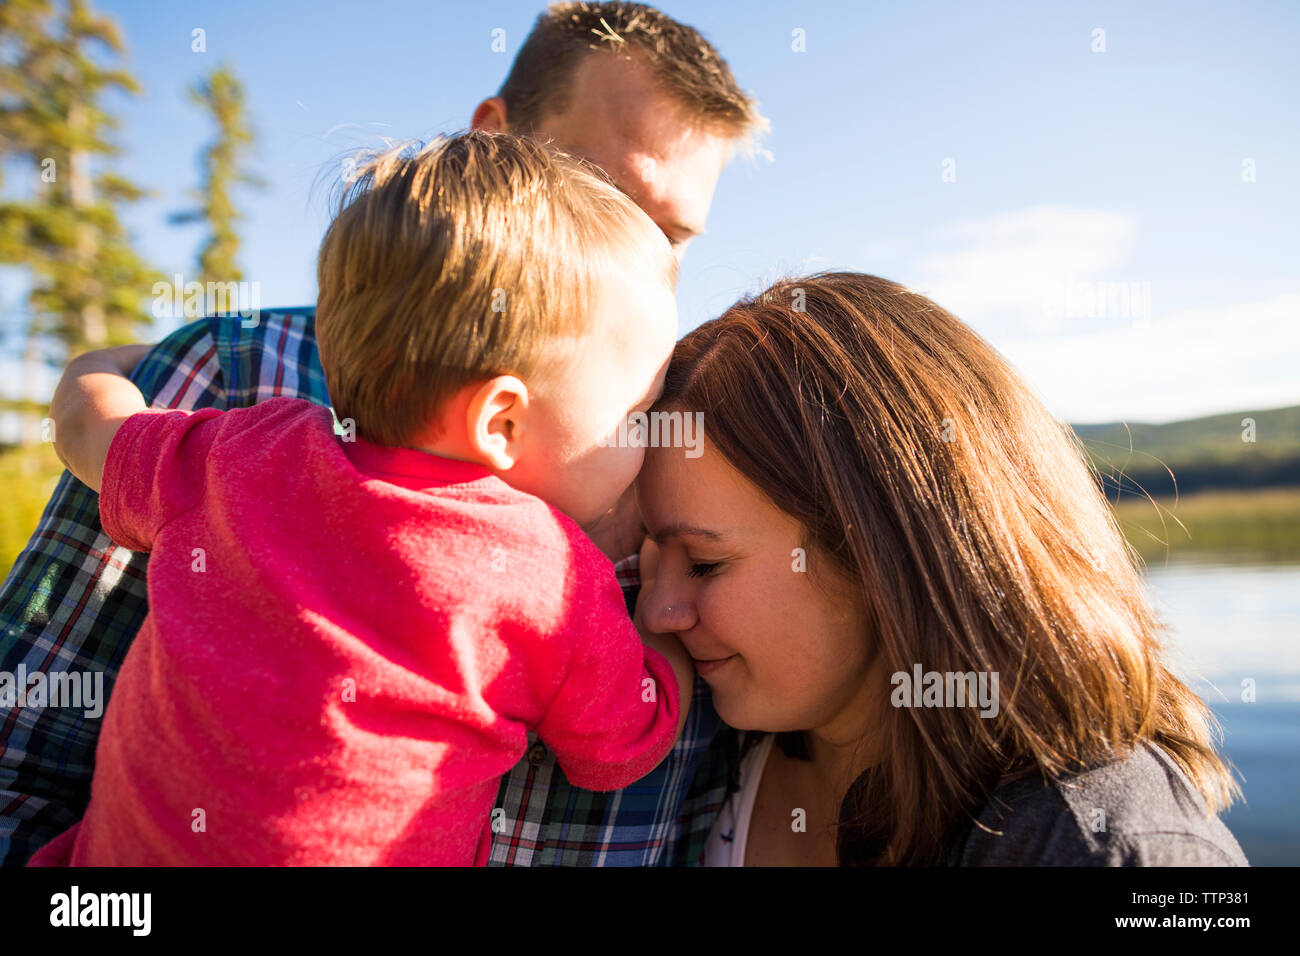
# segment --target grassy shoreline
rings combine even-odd
[[[1168,559],[1251,560],[1300,563],[1300,487],[1209,491],[1172,498],[1125,498],[1113,507],[1126,538],[1148,564],[1163,563]]]
[[[64,470],[50,442],[4,450],[0,455],[0,535],[0,574],[6,576],[21,551],[27,544]]]

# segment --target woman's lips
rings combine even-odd
[[[727,657],[708,660],[692,659],[698,675],[703,676],[717,670],[735,659],[738,655],[734,654]]]

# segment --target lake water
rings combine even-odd
[[[1147,579],[1156,606],[1171,634],[1170,660],[1212,708],[1223,727],[1222,750],[1240,774],[1245,799],[1222,817],[1254,865],[1300,865],[1300,564],[1219,563],[1186,561],[1149,569]],[[1243,681],[1254,681],[1254,702],[1243,701]]]

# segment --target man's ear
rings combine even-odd
[[[520,455],[529,407],[529,393],[525,383],[513,375],[499,375],[485,382],[473,393],[467,408],[467,435],[471,449],[490,467],[503,472],[513,467]]]
[[[473,113],[471,121],[471,129],[489,132],[508,132],[506,103],[503,98],[498,96],[487,99],[480,103]]]

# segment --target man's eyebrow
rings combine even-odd
[[[724,536],[719,532],[682,523],[676,523],[657,530],[649,535],[657,544],[661,544],[669,538],[692,536],[701,537],[713,542],[723,541]]]

